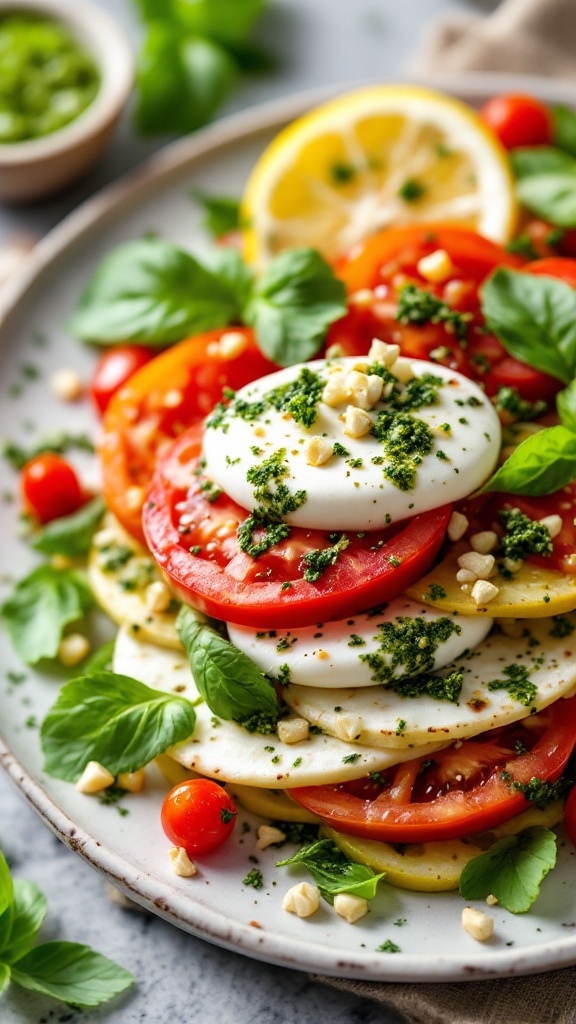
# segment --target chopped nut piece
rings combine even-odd
[[[81,376],[77,371],[72,369],[63,368],[54,372],[50,379],[50,388],[53,394],[62,401],[70,402],[74,402],[81,398],[84,392],[84,385]]]
[[[347,392],[352,404],[361,409],[367,410],[371,408],[371,404],[368,399],[368,377],[366,373],[357,370],[353,370],[346,375]]]
[[[559,515],[556,514],[545,517],[539,520],[540,524],[546,528],[549,534],[551,539],[553,539],[558,536],[562,529],[563,523],[562,519]]]
[[[453,276],[455,269],[448,253],[443,249],[439,249],[422,258],[417,262],[417,270],[425,280],[434,283],[441,283]]]
[[[309,739],[309,723],[306,719],[300,718],[292,718],[294,719],[279,720],[277,729],[279,738],[282,742],[290,745]]]
[[[456,511],[451,514],[447,529],[448,538],[453,542],[460,540],[464,535],[468,528],[469,522],[466,516],[459,512]]]
[[[96,761],[89,761],[84,770],[80,778],[76,783],[76,789],[80,792],[86,794],[93,794],[109,787],[114,783],[114,777],[103,765]]]
[[[325,355],[327,360],[343,357],[344,351],[340,343],[334,343],[327,348]]]
[[[339,367],[329,378],[323,390],[321,398],[324,403],[333,408],[346,401],[348,396],[346,377],[342,370]]]
[[[170,591],[167,585],[163,582],[158,580],[151,583],[146,587],[145,594],[145,602],[147,607],[150,611],[158,613],[165,612],[170,606],[172,600]]]
[[[487,580],[490,575],[493,571],[495,564],[494,556],[487,554],[485,555],[473,551],[462,554],[458,559],[458,564],[460,568],[467,569],[474,573],[479,580]]]
[[[499,538],[497,534],[493,531],[487,530],[473,534],[470,538],[470,544],[473,550],[481,554],[487,554],[491,552],[497,547]]]
[[[189,858],[185,848],[181,847],[173,847],[168,852],[171,861],[173,873],[181,877],[194,877],[197,873],[197,869],[194,863]]]
[[[399,357],[400,351],[400,346],[396,344],[389,344],[375,337],[372,342],[368,355],[370,361],[379,363],[389,369],[393,367]]]
[[[234,359],[241,355],[246,348],[248,343],[246,335],[240,332],[234,331],[229,331],[222,335],[219,342],[219,353],[221,357],[228,359]]]
[[[348,303],[353,306],[359,309],[366,309],[370,307],[374,300],[374,294],[371,289],[365,288],[366,289],[361,289],[351,294],[348,298]]]
[[[90,644],[88,640],[84,635],[77,633],[72,633],[62,638],[58,650],[58,660],[64,665],[68,667],[73,667],[80,663],[90,653]]]
[[[522,568],[524,564],[524,560],[520,559],[504,558],[503,563],[504,567],[511,573],[518,572]]]
[[[486,941],[492,937],[494,930],[494,922],[492,918],[481,911],[469,907],[465,907],[462,912],[462,925],[465,931],[478,941],[482,942]]]
[[[145,770],[142,768],[132,772],[124,772],[119,774],[117,780],[118,787],[127,791],[135,793],[141,792],[145,784]]]
[[[144,488],[134,485],[127,488],[124,498],[127,510],[136,512],[142,507],[144,500]]]
[[[410,359],[401,357],[396,360],[391,369],[394,375],[400,383],[407,383],[415,377]]]
[[[312,915],[318,910],[320,903],[320,897],[318,888],[306,882],[301,882],[290,888],[286,893],[283,900],[283,909],[296,915],[301,918],[306,918]]]
[[[458,583],[472,583],[476,582],[477,578],[475,573],[468,569],[459,569],[456,575],[456,579]]]
[[[499,593],[499,588],[488,581],[483,579],[479,579],[472,588],[471,592],[471,596],[478,608],[487,604],[495,598]]]
[[[336,737],[345,741],[354,741],[363,732],[363,720],[361,716],[353,716],[344,714],[338,717],[334,730]]]
[[[368,901],[364,898],[348,893],[340,893],[335,895],[334,900],[334,909],[337,914],[349,923],[354,923],[364,917],[368,911]]]
[[[367,412],[352,405],[348,405],[344,417],[344,432],[349,436],[355,438],[359,438],[368,434],[373,426],[373,421]]]
[[[306,448],[306,456],[308,465],[313,466],[319,466],[327,463],[333,457],[333,444],[325,438],[320,436],[313,436],[308,440]]]
[[[371,374],[367,378],[367,398],[371,407],[375,406],[379,401],[382,396],[384,385],[383,379],[379,375]]]
[[[258,828],[256,847],[261,850],[267,849],[271,845],[278,843],[281,843],[287,839],[286,834],[276,827],[269,825],[263,825]]]
[[[486,898],[486,904],[489,906],[494,906],[498,904],[498,900],[493,894],[489,894]]]

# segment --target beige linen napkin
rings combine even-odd
[[[441,19],[426,32],[422,48],[411,63],[410,70],[420,76],[462,71],[485,71],[545,75],[576,81],[576,0],[504,0],[492,15],[457,14]],[[377,1001],[403,1018],[407,1024],[576,1024],[576,970],[567,969],[534,976],[491,981],[441,984],[407,984],[360,981],[315,976],[315,980]]]
[[[439,20],[425,33],[423,46],[412,61],[410,70],[420,75],[464,71],[487,71],[551,76],[566,80],[576,80],[576,0],[504,0],[490,17],[469,13],[453,15]]]

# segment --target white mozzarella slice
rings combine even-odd
[[[285,516],[286,521],[300,527],[327,530],[373,530],[469,495],[487,479],[497,462],[500,446],[500,423],[492,405],[476,384],[444,366],[413,360],[411,366],[416,378],[431,374],[442,381],[435,404],[415,409],[412,416],[430,426],[433,434],[432,450],[420,460],[413,488],[405,491],[391,482],[384,472],[390,463],[382,442],[370,433],[355,438],[346,433],[343,419],[349,398],[334,408],[319,400],[315,420],[309,428],[297,422],[289,413],[270,408],[247,420],[231,410],[206,429],[204,444],[206,474],[243,508],[252,509],[260,503],[246,474],[283,449],[286,474],[281,481],[291,492],[306,491],[306,500],[297,510]],[[240,390],[236,398],[254,404],[270,392],[297,379],[302,368],[300,364],[269,375]],[[307,443],[314,435],[344,447],[347,454],[334,455],[321,465],[308,465]],[[329,361],[317,360],[306,367],[326,381],[332,368],[341,366],[347,373],[359,364],[356,357]],[[384,399],[366,414],[375,422],[380,411],[390,407]]]
[[[477,648],[444,670],[445,675],[453,669],[461,668],[465,672],[459,704],[426,696],[402,697],[391,689],[324,689],[291,685],[284,688],[284,699],[296,712],[331,735],[339,737],[352,734],[363,744],[404,747],[442,737],[451,741],[468,737],[524,718],[562,697],[572,696],[576,688],[576,660],[571,642],[553,635],[557,632],[555,619],[522,620],[524,631],[520,639],[495,632]],[[491,683],[499,681],[510,684],[510,676],[523,671],[536,689],[533,698],[525,705],[507,688],[491,688]],[[576,629],[576,614],[567,617]]]
[[[193,736],[171,749],[170,754],[181,764],[202,774],[222,781],[243,783],[251,786],[277,789],[344,781],[361,777],[372,771],[381,771],[394,764],[418,756],[425,756],[446,745],[445,741],[427,744],[421,748],[392,750],[346,742],[327,735],[312,734],[309,739],[293,744],[282,743],[276,735],[251,734],[235,723],[216,718],[204,702],[196,705],[196,724]],[[199,695],[192,678],[187,658],[182,653],[135,640],[125,627],[118,632],[114,655],[114,671],[137,679],[155,689],[182,694],[194,702]]]
[[[229,639],[267,674],[275,678],[282,677],[288,667],[290,683],[315,687],[345,688],[374,686],[381,683],[366,660],[366,655],[380,654],[387,665],[391,665],[392,655],[381,650],[380,624],[393,623],[397,628],[403,625],[396,620],[408,618],[423,620],[427,623],[434,623],[441,619],[450,623],[454,630],[444,642],[440,641],[429,661],[424,661],[425,649],[419,652],[421,660],[415,670],[407,673],[403,663],[390,667],[394,678],[440,669],[482,642],[490,631],[493,620],[463,616],[456,618],[402,596],[390,602],[380,614],[366,613],[349,618],[292,630],[257,631],[253,628],[228,624]],[[414,641],[408,647],[414,649]]]

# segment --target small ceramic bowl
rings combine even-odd
[[[20,142],[0,144],[0,201],[23,202],[41,199],[59,191],[82,175],[98,158],[106,146],[130,93],[134,75],[134,63],[131,48],[115,21],[102,10],[86,0],[0,0],[0,18],[5,14],[22,14],[28,12],[52,19],[66,26],[77,41],[92,56],[101,76],[99,89],[93,101],[78,117],[62,128],[40,138]]]

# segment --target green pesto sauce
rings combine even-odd
[[[0,144],[15,143],[39,138],[59,130],[77,118],[94,100],[100,84],[99,72],[92,58],[76,41],[64,26],[55,21],[42,18],[31,13],[19,14],[12,13],[0,18]]]
[[[302,560],[305,565],[303,577],[307,582],[316,582],[320,577],[328,568],[336,563],[341,552],[347,548],[350,542],[348,538],[343,534],[335,544],[323,549],[315,549],[308,552],[304,555]]]
[[[411,678],[396,680],[392,683],[390,688],[400,696],[406,698],[417,698],[421,696],[427,696],[434,700],[445,700],[458,705],[462,688],[464,673],[463,669],[457,669],[443,676],[427,674]]]
[[[401,667],[405,676],[415,676],[432,671],[434,667],[434,655],[439,645],[447,640],[455,633],[459,635],[462,628],[448,617],[443,617],[435,621],[401,616],[392,621],[380,623],[376,639],[379,645],[377,652],[359,654],[360,660],[367,663],[373,673],[372,679],[385,687],[393,683],[396,690],[396,668]]]
[[[549,532],[544,524],[537,521],[532,520],[517,509],[509,511],[502,510],[499,514],[506,530],[501,542],[501,551],[504,556],[513,559],[522,559],[531,554],[538,554],[546,557],[553,553],[553,544]]]
[[[503,674],[506,678],[491,681],[488,685],[488,689],[493,691],[501,689],[507,690],[511,697],[527,707],[531,706],[537,694],[537,688],[534,683],[530,680],[529,674],[525,666],[516,663],[512,663],[503,669]]]

